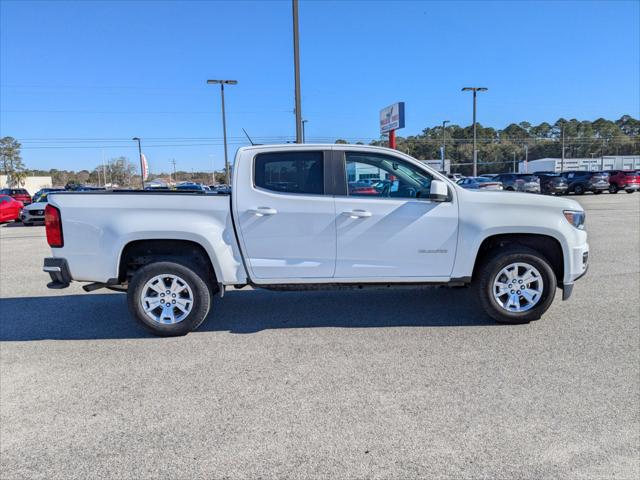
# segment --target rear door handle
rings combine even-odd
[[[348,216],[348,217],[356,219],[357,218],[365,218],[370,217],[372,216],[372,212],[364,210],[357,209],[355,210],[342,212],[342,215]]]
[[[276,209],[268,207],[258,207],[255,209],[248,210],[252,213],[257,216],[269,216],[274,215],[278,213]]]

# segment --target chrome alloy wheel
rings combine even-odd
[[[140,300],[143,309],[146,315],[152,320],[160,324],[175,324],[185,319],[191,311],[193,307],[194,297],[191,288],[186,281],[175,275],[166,274],[156,276],[147,281],[141,291]]]
[[[528,311],[536,305],[540,300],[543,292],[544,286],[541,274],[536,268],[529,264],[525,263],[512,263],[501,270],[496,276],[493,285],[493,297],[497,304],[506,311],[515,313]]]

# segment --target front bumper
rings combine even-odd
[[[562,286],[563,294],[562,299],[565,300],[569,299],[572,293],[575,282],[581,278],[587,273],[589,266],[589,248],[587,243],[583,246],[574,248],[572,254],[570,271],[568,273],[568,280],[566,275]]]
[[[47,285],[48,288],[53,289],[62,289],[68,287],[72,280],[66,259],[62,258],[48,257],[44,259],[43,271],[50,275],[51,281]]]
[[[44,222],[45,220],[44,215],[33,215],[29,212],[23,210],[20,215],[20,218],[23,223],[25,222],[29,223],[36,222]]]
[[[635,191],[640,190],[640,184],[628,184],[624,187],[624,190],[629,191]]]

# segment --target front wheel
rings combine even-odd
[[[212,298],[211,292],[206,282],[206,275],[193,266],[172,261],[158,261],[144,266],[135,272],[130,282],[127,292],[129,310],[139,323],[156,335],[163,336],[175,336],[184,335],[198,328],[205,319],[210,309]]]
[[[610,184],[609,189],[609,193],[614,194],[616,194],[618,192],[618,188],[616,184]]]
[[[581,185],[576,185],[574,189],[574,193],[577,195],[583,195],[585,191],[583,186]]]
[[[630,194],[634,193],[634,190],[628,189],[630,190],[626,190],[627,195],[628,194]]]
[[[592,192],[596,195],[598,195],[602,193],[602,190],[595,190]]]
[[[526,247],[516,245],[500,251],[495,251],[485,262],[481,268],[477,284],[477,290],[480,302],[486,313],[499,323],[517,324],[524,323],[539,319],[546,311],[553,301],[557,286],[557,282],[554,272],[546,259],[536,251]]]

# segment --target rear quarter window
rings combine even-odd
[[[323,152],[306,152],[279,152],[258,154],[254,160],[254,178],[255,186],[264,189],[284,193],[311,194],[324,194],[324,173]]]

